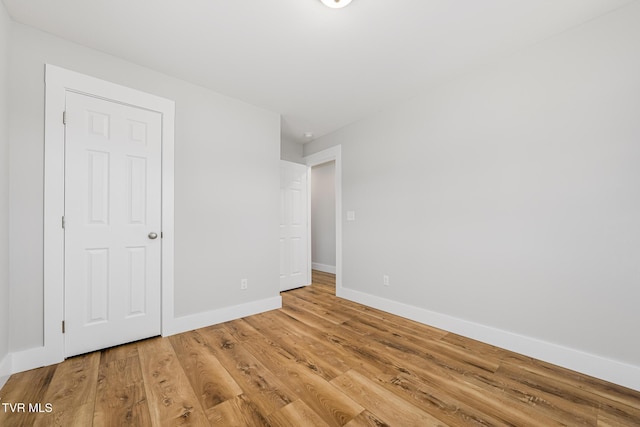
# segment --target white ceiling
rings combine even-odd
[[[303,132],[310,131],[318,138],[439,82],[467,67],[505,55],[569,29],[635,0],[355,0],[344,9],[328,9],[318,0],[3,0],[13,19],[69,40],[206,87],[223,94],[281,113],[283,136],[304,143]]]

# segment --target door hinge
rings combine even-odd
[[[161,240],[163,237],[163,232],[161,232],[160,234]]]
[[[65,218],[66,217],[62,216],[61,224],[63,229],[65,228]]]
[[[65,322],[63,319],[62,324],[62,333],[65,333]]]
[[[67,116],[66,111],[63,111],[63,125],[66,125],[67,120]]]

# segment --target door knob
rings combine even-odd
[[[153,240],[154,239],[155,239],[159,236],[156,234],[158,233],[152,232],[148,234],[148,238]]]

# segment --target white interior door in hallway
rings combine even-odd
[[[161,236],[162,118],[160,113],[68,91],[66,97],[65,154],[65,210],[64,214],[65,240],[65,357],[70,356],[161,334]]]
[[[309,205],[308,166],[286,161],[281,161],[280,208],[280,290],[283,291],[311,284],[311,268],[309,238]]]

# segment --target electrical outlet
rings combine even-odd
[[[383,285],[386,286],[390,286],[389,277],[388,275],[383,275]]]
[[[246,279],[241,279],[241,288],[242,290],[246,290],[248,287],[248,280]]]

